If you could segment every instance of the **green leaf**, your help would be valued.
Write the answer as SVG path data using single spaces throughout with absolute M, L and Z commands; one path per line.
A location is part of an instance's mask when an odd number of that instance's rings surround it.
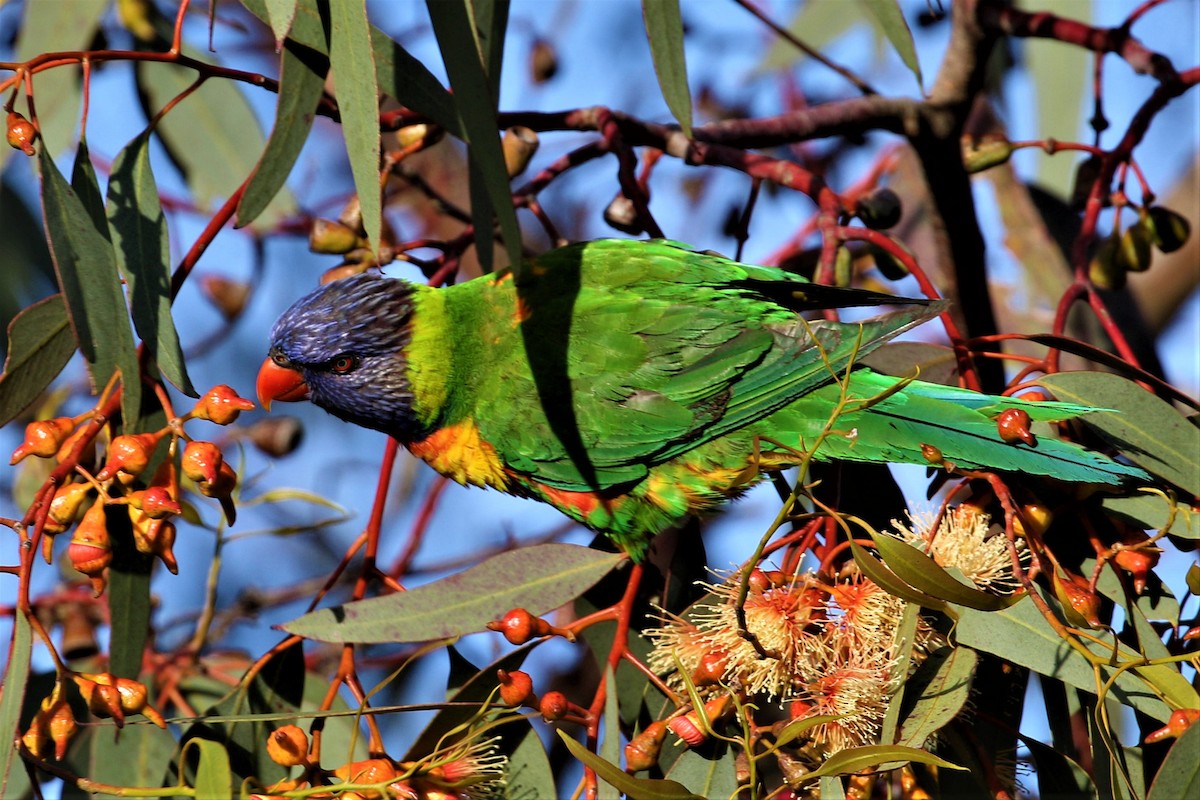
M 947 346 L 918 342 L 891 342 L 882 345 L 859 359 L 857 363 L 880 373 L 897 377 L 910 377 L 915 376 L 924 381 L 943 384 L 957 387 L 957 363 L 953 350 Z
M 904 685 L 904 701 L 907 706 L 913 697 L 911 710 L 906 714 L 897 743 L 906 746 L 921 747 L 937 732 L 957 716 L 970 696 L 972 679 L 978 660 L 976 652 L 964 647 L 945 647 L 931 654 L 912 677 Z
M 18 611 L 12 615 L 13 625 L 3 684 L 4 688 L 0 695 L 0 741 L 3 741 L 3 760 L 0 764 L 0 797 L 10 797 L 9 789 L 21 783 L 25 773 L 13 740 L 18 734 L 18 728 L 30 670 L 30 659 L 32 648 L 32 631 L 25 614 Z M 13 772 L 14 765 L 18 770 Z
M 1087 773 L 1076 762 L 1054 748 L 1043 743 L 1025 736 L 1020 736 L 1020 740 L 1028 747 L 1036 768 L 1037 784 L 1040 797 L 1058 800 L 1099 800 L 1095 788 Z
M 681 784 L 672 780 L 639 779 L 629 775 L 615 765 L 601 758 L 570 737 L 561 730 L 557 730 L 558 735 L 571 753 L 579 760 L 593 769 L 600 778 L 623 792 L 629 800 L 704 800 L 703 796 L 694 794 Z
M 380 177 L 380 156 L 379 99 L 370 33 L 364 0 L 345 0 L 330 4 L 330 69 L 336 92 L 348 155 L 362 213 L 363 225 L 372 249 L 377 252 L 381 245 L 382 223 L 382 207 Z
M 556 786 L 546 747 L 530 725 L 525 735 L 509 756 L 506 773 L 505 800 L 535 800 L 539 798 L 548 798 L 556 796 Z
M 272 31 L 275 37 L 277 50 L 283 47 L 283 42 L 289 31 L 296 13 L 297 0 L 265 0 L 266 11 Z
M 1170 525 L 1169 531 L 1171 535 L 1187 539 L 1200 539 L 1200 515 L 1184 503 L 1174 505 L 1174 514 L 1172 518 L 1172 505 L 1161 495 L 1150 493 L 1141 493 L 1130 497 L 1117 497 L 1105 498 L 1103 502 L 1104 509 L 1131 522 L 1138 528 L 1150 530 L 1162 530 Z
M 1169 404 L 1127 379 L 1107 373 L 1081 371 L 1047 375 L 1037 381 L 1061 400 L 1114 410 L 1119 413 L 1100 412 L 1082 416 L 1081 420 L 1137 465 L 1193 494 L 1200 494 L 1200 460 L 1195 457 L 1200 451 L 1200 429 L 1193 425 Z
M 687 137 L 692 137 L 692 103 L 688 84 L 683 37 L 683 28 L 679 0 L 643 0 L 643 17 L 658 81 L 667 106 Z
M 732 747 L 722 742 L 706 749 L 704 754 L 689 748 L 680 753 L 665 775 L 669 780 L 676 781 L 702 797 L 717 798 L 727 798 L 735 796 L 737 789 L 736 753 Z
M 496 120 L 497 101 L 493 94 L 472 20 L 471 0 L 427 0 L 427 6 L 448 76 L 454 91 L 453 99 L 461 123 L 460 127 L 476 172 L 472 174 L 482 183 L 497 219 L 516 280 L 521 281 L 521 233 L 514 208 Z M 475 236 L 477 255 L 485 269 L 490 267 L 493 231 L 489 215 L 486 225 L 476 224 Z
M 897 0 L 860 0 L 874 22 L 882 31 L 892 45 L 903 62 L 916 77 L 919 87 L 923 87 L 922 74 L 911 32 Z
M 1000 611 L 987 612 L 961 607 L 954 637 L 960 643 L 980 651 L 990 653 L 1094 695 L 1099 689 L 1091 663 L 1059 637 L 1027 596 L 1014 606 Z M 1121 702 L 1165 722 L 1171 710 L 1146 683 L 1151 682 L 1164 696 L 1183 707 L 1195 693 L 1176 669 L 1168 665 L 1155 665 L 1123 671 L 1116 679 L 1110 694 Z M 1088 648 L 1105 659 L 1112 654 L 1111 637 L 1101 637 L 1109 639 L 1102 644 L 1091 644 Z M 1118 650 L 1121 660 L 1140 659 L 1140 654 L 1123 645 Z M 1101 680 L 1107 679 L 1113 671 L 1107 667 L 1099 666 Z M 1193 707 L 1199 701 L 1191 699 Z
M 487 624 L 509 609 L 522 608 L 537 616 L 559 607 L 588 589 L 625 559 L 622 555 L 601 553 L 578 545 L 547 544 L 527 547 L 499 554 L 468 570 L 406 592 L 364 600 L 312 612 L 282 626 L 287 632 L 321 641 L 370 643 L 426 641 L 460 636 L 485 630 Z
M 132 430 L 140 414 L 141 380 L 124 294 L 121 287 L 113 249 L 105 234 L 98 231 L 80 199 L 62 177 L 46 150 L 39 150 L 44 221 L 55 267 L 77 343 L 87 362 L 94 387 L 103 387 L 114 373 L 120 372 L 123 378 L 123 425 Z
M 264 151 L 237 208 L 237 227 L 248 225 L 263 212 L 279 191 L 283 188 L 309 134 L 323 93 L 324 82 L 329 66 L 327 59 L 318 55 L 302 58 L 295 46 L 287 46 L 281 54 L 280 83 L 275 123 Z
M 1186 583 L 1191 593 L 1195 595 L 1200 595 L 1200 565 L 1193 563 L 1189 568 L 1186 574 Z
M 106 216 L 104 199 L 101 193 L 94 168 L 90 160 L 90 156 L 86 140 L 82 138 L 76 150 L 72 169 L 71 188 L 75 191 L 97 230 L 106 238 L 109 238 L 108 225 Z
M 221 743 L 200 739 L 193 739 L 187 744 L 198 749 L 199 755 L 199 764 L 195 778 L 196 800 L 226 800 L 232 796 L 233 778 L 228 752 Z
M 806 775 L 806 780 L 829 775 L 852 774 L 875 766 L 897 762 L 913 762 L 933 765 L 942 768 L 961 770 L 966 769 L 940 758 L 924 750 L 896 745 L 870 745 L 839 751 L 828 758 L 821 767 Z
M 177 742 L 169 731 L 139 721 L 139 724 L 128 724 L 120 730 L 113 730 L 102 724 L 88 743 L 86 775 L 90 780 L 115 786 L 135 786 L 148 787 L 158 785 L 164 777 L 165 765 L 169 764 L 177 748 Z
M 816 50 L 835 40 L 848 30 L 861 18 L 857 14 L 846 13 L 845 4 L 828 2 L 808 2 L 800 5 L 795 14 L 786 26 L 787 31 Z M 766 51 L 762 61 L 756 68 L 755 73 L 769 72 L 785 68 L 791 68 L 802 59 L 809 58 L 806 54 L 781 37 L 773 37 L 770 47 Z
M 155 359 L 164 376 L 182 392 L 191 397 L 198 396 L 188 376 L 183 352 L 171 313 L 171 277 L 168 232 L 149 158 L 149 131 L 132 140 L 117 156 L 112 166 L 107 199 L 107 223 L 120 272 L 125 279 L 131 303 L 133 320 L 138 334 Z
M 174 107 L 158 123 L 155 130 L 190 189 L 197 204 L 203 208 L 209 207 L 215 199 L 228 198 L 251 175 L 266 143 L 258 121 L 241 90 L 234 81 L 209 80 Z M 136 72 L 139 86 L 144 93 L 152 114 L 188 89 L 194 81 L 196 71 L 168 64 L 139 64 Z M 295 201 L 285 189 L 278 194 L 256 222 L 267 230 L 296 210 Z M 196 56 L 185 47 L 185 54 Z
M 604 684 L 606 688 L 603 736 L 598 755 L 608 763 L 619 764 L 621 759 L 619 693 L 615 675 L 610 664 L 605 663 Z M 608 784 L 599 787 L 598 796 L 599 800 L 619 800 L 619 793 L 614 793 Z
M 137 678 L 141 671 L 148 637 L 151 629 L 151 577 L 154 561 L 152 557 L 137 551 L 134 542 L 131 524 L 127 510 L 118 506 L 110 505 L 106 507 L 106 521 L 112 543 L 112 562 L 109 569 L 107 600 L 111 622 L 109 653 L 109 671 L 120 677 Z M 165 414 L 160 409 L 156 415 L 165 425 Z
M 462 131 L 453 99 L 449 93 L 425 66 L 379 29 L 371 26 L 371 42 L 374 55 L 377 83 L 380 90 L 410 109 L 426 115 L 453 135 L 462 138 Z M 328 55 L 328 48 L 322 19 L 315 0 L 299 0 L 289 39 L 323 55 Z M 262 21 L 267 22 L 268 14 L 264 0 L 241 0 L 242 4 Z
M 1153 781 L 1148 796 L 1148 800 L 1176 800 L 1180 798 L 1194 798 L 1200 795 L 1200 725 L 1192 724 L 1172 746 Z
M 888 567 L 865 550 L 851 537 L 849 544 L 855 562 L 864 575 L 890 594 L 912 603 L 935 610 L 943 610 L 946 606 L 946 602 L 913 587 L 902 580 Z
M 870 535 L 884 562 L 899 578 L 920 591 L 943 600 L 982 610 L 995 610 L 1007 607 L 1018 601 L 1015 597 L 990 594 L 962 583 L 940 566 L 930 557 L 913 546 L 887 534 L 871 532 Z
M 76 348 L 62 294 L 55 294 L 28 307 L 14 317 L 8 328 L 8 351 L 0 381 L 0 426 L 6 425 L 32 403 L 45 388 L 59 375 L 70 359 Z

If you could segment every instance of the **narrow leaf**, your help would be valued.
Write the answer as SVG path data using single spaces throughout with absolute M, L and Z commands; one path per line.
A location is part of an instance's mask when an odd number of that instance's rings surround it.
M 670 780 L 640 779 L 629 775 L 615 765 L 601 758 L 573 739 L 561 730 L 557 730 L 558 735 L 572 754 L 587 766 L 591 767 L 601 779 L 618 789 L 630 800 L 705 800 L 702 796 L 694 794 L 678 782 Z
M 829 775 L 852 774 L 883 764 L 899 762 L 913 762 L 933 765 L 942 768 L 961 770 L 966 769 L 940 758 L 924 750 L 896 745 L 869 745 L 840 751 L 829 757 L 821 767 L 805 776 L 808 779 Z
M 114 373 L 120 372 L 123 379 L 123 423 L 132 430 L 140 413 L 141 379 L 124 294 L 121 287 L 112 246 L 104 234 L 98 231 L 79 198 L 63 178 L 45 149 L 39 149 L 44 223 L 56 271 L 77 343 L 85 358 L 95 387 L 103 387 Z
M 531 726 L 509 757 L 506 778 L 505 797 L 515 800 L 522 798 L 548 798 L 556 796 L 556 789 L 553 772 L 546 748 Z
M 183 352 L 171 313 L 171 280 L 168 232 L 149 158 L 149 133 L 145 132 L 132 140 L 118 155 L 113 163 L 108 189 L 107 224 L 119 269 L 126 282 L 132 308 L 133 321 L 139 336 L 154 357 L 164 376 L 182 392 L 191 397 L 199 396 L 188 378 Z
M 275 123 L 265 149 L 237 208 L 237 227 L 242 227 L 250 223 L 261 214 L 284 185 L 307 138 L 312 126 L 316 110 L 322 96 L 325 77 L 329 69 L 328 60 L 320 56 L 313 56 L 307 60 L 301 58 L 294 46 L 287 46 L 281 54 L 280 83 Z
M 1200 539 L 1200 515 L 1185 504 L 1175 504 L 1173 508 L 1164 496 L 1151 493 L 1143 493 L 1129 497 L 1114 497 L 1104 499 L 1103 506 L 1106 510 L 1130 521 L 1141 529 L 1163 530 L 1169 526 L 1169 532 L 1174 536 L 1189 539 Z
M 865 550 L 851 538 L 849 542 L 854 560 L 863 574 L 890 594 L 912 603 L 935 610 L 943 610 L 947 602 L 914 588 L 902 580 L 889 568 Z
M 733 748 L 723 741 L 704 748 L 703 754 L 690 748 L 681 752 L 670 767 L 665 776 L 669 780 L 676 781 L 701 796 L 711 798 L 727 798 L 736 796 L 738 786 L 736 760 L 737 754 Z
M 151 626 L 151 576 L 155 559 L 136 550 L 129 514 L 119 507 L 110 505 L 106 510 L 107 525 L 112 541 L 112 562 L 110 566 L 107 598 L 111 628 L 109 652 L 109 671 L 120 677 L 137 678 L 141 671 Z M 165 413 L 160 410 L 146 417 L 148 421 L 156 418 L 165 426 Z
M 939 730 L 957 716 L 970 696 L 972 678 L 979 659 L 973 650 L 961 647 L 947 648 L 932 653 L 905 685 L 905 704 L 909 702 L 910 691 L 915 699 L 903 723 L 897 743 L 906 746 L 921 747 Z
M 199 752 L 199 762 L 195 780 L 196 800 L 226 800 L 230 797 L 233 786 L 233 779 L 228 752 L 221 743 L 200 739 L 192 739 L 188 746 L 195 746 Z
M 18 611 L 13 616 L 11 638 L 3 684 L 3 690 L 0 694 L 0 741 L 4 741 L 2 761 L 0 765 L 0 797 L 9 797 L 10 779 L 15 787 L 24 772 L 18 752 L 12 741 L 18 736 L 18 727 L 30 669 L 30 659 L 32 648 L 32 631 L 25 614 Z M 13 773 L 13 766 L 17 766 L 17 773 Z
M 462 138 L 462 131 L 453 99 L 449 93 L 425 66 L 379 29 L 371 26 L 371 42 L 374 55 L 377 85 L 380 91 L 398 100 L 402 105 L 428 116 L 453 135 Z M 328 46 L 321 16 L 316 0 L 299 0 L 289 36 L 290 40 L 321 54 L 328 55 Z M 264 0 L 241 0 L 242 4 L 262 21 L 268 22 L 268 14 Z
M 43 390 L 59 375 L 70 359 L 76 348 L 62 294 L 55 294 L 28 307 L 14 317 L 8 328 L 8 351 L 0 381 L 0 426 L 6 425 L 32 403 Z
M 296 13 L 297 0 L 265 0 L 265 6 L 270 25 L 275 38 L 277 50 L 283 47 L 283 42 L 289 31 Z
M 920 591 L 943 600 L 982 610 L 995 610 L 1010 606 L 1020 598 L 994 595 L 966 585 L 955 578 L 930 557 L 913 546 L 887 534 L 871 532 L 871 536 L 885 563 L 899 578 Z
M 643 17 L 658 81 L 664 98 L 670 111 L 679 124 L 684 134 L 690 138 L 692 134 L 692 103 L 688 84 L 683 37 L 683 28 L 679 0 L 643 0 Z
M 508 256 L 517 280 L 521 281 L 521 235 L 514 208 L 496 120 L 497 102 L 491 90 L 490 80 L 483 63 L 469 9 L 471 0 L 427 0 L 427 6 L 448 76 L 454 91 L 453 99 L 469 151 L 497 218 Z M 486 226 L 476 225 L 476 251 L 485 265 L 491 249 L 492 230 L 490 219 Z
M 170 762 L 177 748 L 176 741 L 170 732 L 153 725 L 141 724 L 130 724 L 114 735 L 113 731 L 99 728 L 88 744 L 88 778 L 93 781 L 115 786 L 156 786 L 163 778 L 164 766 Z
M 415 642 L 454 637 L 482 631 L 508 609 L 524 608 L 534 615 L 545 614 L 583 593 L 624 560 L 622 555 L 601 553 L 578 545 L 546 544 L 501 553 L 468 570 L 410 591 L 314 611 L 282 626 L 287 632 L 322 641 L 374 643 L 391 642 Z
M 332 78 L 336 91 L 347 150 L 362 213 L 363 225 L 372 248 L 376 250 L 381 246 L 382 210 L 380 179 L 380 153 L 379 102 L 374 60 L 364 0 L 344 0 L 330 4 L 330 61 Z
M 172 160 L 182 174 L 198 206 L 207 207 L 217 198 L 228 198 L 253 171 L 265 145 L 265 138 L 258 120 L 241 90 L 234 81 L 208 80 L 160 120 L 155 130 Z M 192 86 L 196 76 L 193 70 L 166 64 L 138 65 L 136 73 L 139 86 L 146 96 L 151 114 Z M 285 190 L 277 194 L 257 222 L 262 228 L 269 228 L 295 211 L 295 200 Z M 196 56 L 185 47 L 185 54 Z
M 108 226 L 105 211 L 104 199 L 100 191 L 97 177 L 91 161 L 86 139 L 81 139 L 77 148 L 73 164 L 70 185 L 78 196 L 81 203 L 91 218 L 94 226 L 103 236 L 108 237 Z
M 1170 405 L 1127 379 L 1107 373 L 1079 371 L 1049 375 L 1038 380 L 1061 400 L 1102 408 L 1114 409 L 1117 413 L 1092 413 L 1079 418 L 1137 465 L 1193 494 L 1200 494 L 1200 460 L 1195 457 L 1200 451 L 1200 430 Z
M 1091 663 L 1066 643 L 1042 616 L 1031 599 L 1027 597 L 1013 607 L 990 613 L 958 606 L 959 620 L 954 636 L 958 642 L 977 650 L 993 654 L 1092 694 L 1098 692 L 1097 677 Z M 1111 691 L 1114 698 L 1156 719 L 1166 720 L 1171 710 L 1148 685 L 1147 679 L 1168 698 L 1177 694 L 1186 706 L 1189 692 L 1194 698 L 1194 692 L 1177 670 L 1168 665 L 1157 665 L 1123 671 L 1116 679 Z M 1120 660 L 1138 659 L 1141 655 L 1122 645 L 1118 650 Z M 1101 657 L 1111 656 L 1112 648 L 1106 643 L 1089 645 Z M 1112 671 L 1103 665 L 1099 669 L 1101 680 L 1107 679 Z
M 604 713 L 604 732 L 598 755 L 608 763 L 619 764 L 621 756 L 620 729 L 619 693 L 615 676 L 610 664 L 605 663 L 604 684 L 606 691 Z M 599 787 L 598 800 L 619 800 L 619 793 L 612 791 L 612 787 L 606 783 Z
M 922 74 L 911 32 L 897 0 L 860 0 L 876 24 L 882 31 L 892 45 L 903 62 L 915 76 L 919 86 L 923 87 Z

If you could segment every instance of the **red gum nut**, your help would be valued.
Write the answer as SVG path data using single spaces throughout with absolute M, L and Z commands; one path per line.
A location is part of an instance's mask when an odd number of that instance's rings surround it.
M 1031 421 L 1029 413 L 1021 409 L 1013 408 L 1005 410 L 998 415 L 996 420 L 999 437 L 1006 442 L 1013 443 L 1020 441 L 1032 446 L 1036 444 L 1036 439 L 1030 429 Z
M 187 443 L 181 462 L 181 468 L 185 476 L 198 483 L 206 482 L 211 483 L 216 481 L 223 462 L 223 457 L 220 449 L 210 442 L 195 441 Z
M 570 710 L 570 704 L 564 693 L 557 691 L 551 691 L 542 696 L 539 706 L 539 710 L 544 721 L 549 722 L 559 720 L 566 716 Z
M 112 561 L 112 555 L 106 519 L 105 506 L 102 499 L 97 499 L 84 516 L 68 548 L 68 556 L 74 568 L 90 578 L 97 596 L 102 593 L 105 585 L 103 573 Z
M 502 701 L 507 707 L 517 707 L 532 704 L 536 698 L 533 692 L 532 678 L 528 673 L 518 670 L 510 672 L 500 669 L 496 672 L 500 685 L 499 693 Z
M 267 751 L 270 758 L 276 763 L 285 767 L 289 767 L 303 764 L 307 761 L 309 744 L 306 732 L 296 725 L 286 725 L 279 728 L 270 734 L 267 741 Z
M 668 729 L 667 723 L 663 721 L 654 721 L 634 737 L 624 749 L 626 760 L 626 771 L 632 774 L 641 771 L 650 769 L 657 764 Z
M 550 635 L 553 631 L 549 623 L 533 615 L 522 607 L 508 611 L 500 621 L 494 621 L 487 624 L 488 629 L 494 631 L 502 633 L 508 642 L 514 645 L 521 645 L 536 637 Z
M 109 445 L 107 463 L 96 476 L 97 480 L 103 481 L 112 478 L 119 472 L 129 475 L 137 475 L 146 469 L 157 444 L 158 437 L 153 434 L 134 434 L 115 437 Z
M 1200 709 L 1179 709 L 1172 713 L 1166 726 L 1150 733 L 1144 741 L 1149 744 L 1172 738 L 1178 738 L 1200 718 Z
M 182 508 L 165 487 L 159 486 L 151 486 L 140 493 L 140 499 L 141 509 L 146 516 L 152 519 L 165 519 L 171 516 L 182 514 Z
M 249 411 L 255 408 L 252 402 L 239 396 L 232 388 L 226 385 L 217 385 L 205 394 L 197 404 L 193 413 L 196 418 L 208 420 L 220 425 L 226 425 L 234 422 L 242 411 Z
M 66 416 L 52 419 L 32 422 L 26 426 L 24 442 L 14 450 L 10 464 L 15 465 L 29 455 L 45 458 L 55 456 L 62 444 L 70 435 L 75 427 L 74 421 Z

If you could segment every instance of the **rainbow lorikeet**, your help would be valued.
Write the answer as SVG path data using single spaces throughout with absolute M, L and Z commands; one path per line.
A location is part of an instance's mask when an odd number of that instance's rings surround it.
M 260 402 L 307 399 L 344 420 L 388 433 L 442 474 L 458 481 L 545 501 L 639 557 L 654 534 L 690 514 L 708 511 L 762 479 L 764 472 L 796 465 L 812 449 L 816 458 L 954 465 L 1052 476 L 1061 480 L 1114 485 L 1147 476 L 1140 470 L 1050 436 L 1017 444 L 1000 438 L 996 417 L 1007 409 L 1024 409 L 1034 420 L 1059 421 L 1095 410 L 1084 406 L 996 397 L 925 382 L 903 380 L 849 367 L 874 346 L 938 313 L 928 302 L 813 284 L 780 269 L 742 264 L 669 241 L 599 240 L 557 249 L 526 262 L 519 284 L 507 270 L 439 290 L 370 273 L 332 282 L 298 301 L 277 320 L 257 383 Z M 900 308 L 857 324 L 805 319 L 801 312 L 837 307 L 900 304 Z

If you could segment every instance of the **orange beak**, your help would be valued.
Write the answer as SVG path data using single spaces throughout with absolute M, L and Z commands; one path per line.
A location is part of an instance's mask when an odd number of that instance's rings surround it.
M 301 374 L 296 370 L 276 364 L 271 358 L 267 358 L 260 368 L 256 383 L 257 396 L 263 409 L 269 411 L 272 401 L 291 402 L 306 399 L 308 395 L 308 388 Z

